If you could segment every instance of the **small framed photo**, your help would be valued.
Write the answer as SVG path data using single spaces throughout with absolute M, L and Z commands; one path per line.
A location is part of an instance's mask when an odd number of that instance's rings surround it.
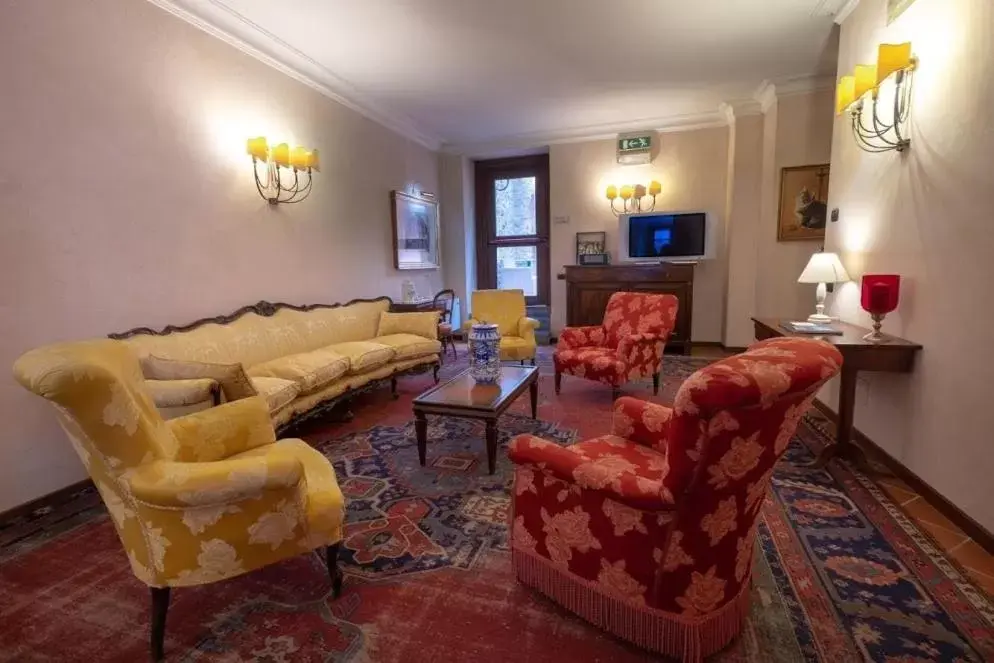
M 602 254 L 606 253 L 606 232 L 578 232 L 576 235 L 576 246 L 577 264 L 581 263 L 580 255 Z
M 824 241 L 828 213 L 827 206 L 830 171 L 829 163 L 805 166 L 783 168 L 781 172 L 781 184 L 777 236 L 777 241 Z
M 399 270 L 438 269 L 440 265 L 438 204 L 434 201 L 398 191 L 391 191 L 391 204 L 395 267 Z

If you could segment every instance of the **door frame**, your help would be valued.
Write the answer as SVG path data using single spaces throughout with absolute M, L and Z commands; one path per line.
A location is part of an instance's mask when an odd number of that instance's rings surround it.
M 549 154 L 535 155 L 475 161 L 475 197 L 477 285 L 481 288 L 496 288 L 497 281 L 496 266 L 496 246 L 537 246 L 537 296 L 526 296 L 527 305 L 550 304 L 551 275 L 550 254 Z M 536 176 L 536 236 L 496 237 L 496 221 L 494 217 L 494 196 L 492 182 L 496 179 L 509 179 L 529 176 Z

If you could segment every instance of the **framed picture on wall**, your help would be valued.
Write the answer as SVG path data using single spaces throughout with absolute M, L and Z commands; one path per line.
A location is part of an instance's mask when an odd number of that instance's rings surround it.
M 819 164 L 806 166 L 783 168 L 781 172 L 781 181 L 777 236 L 778 241 L 824 241 L 825 231 L 828 213 L 827 204 L 830 170 L 829 164 Z
M 398 191 L 391 191 L 391 213 L 393 230 L 395 267 L 399 270 L 436 269 L 440 268 L 438 202 Z

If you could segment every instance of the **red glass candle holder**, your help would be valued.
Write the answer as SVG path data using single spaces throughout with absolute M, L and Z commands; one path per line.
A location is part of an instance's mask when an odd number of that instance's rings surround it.
M 899 302 L 900 280 L 899 275 L 864 275 L 861 284 L 861 305 L 863 309 L 870 313 L 873 320 L 873 332 L 864 336 L 865 340 L 876 342 L 885 342 L 889 339 L 880 332 L 882 321 L 887 314 L 895 310 Z

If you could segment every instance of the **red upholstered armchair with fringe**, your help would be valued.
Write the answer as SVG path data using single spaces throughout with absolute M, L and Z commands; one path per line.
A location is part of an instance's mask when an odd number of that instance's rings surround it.
M 612 386 L 614 398 L 618 397 L 620 387 L 630 380 L 649 376 L 653 377 L 654 393 L 658 393 L 661 365 L 664 346 L 675 325 L 679 301 L 674 295 L 625 292 L 618 292 L 609 297 L 602 326 L 566 327 L 561 331 L 554 355 L 556 394 L 560 392 L 562 373 L 598 381 Z
M 701 368 L 680 387 L 673 409 L 625 397 L 614 403 L 613 433 L 564 448 L 526 434 L 513 439 L 508 453 L 515 465 L 511 543 L 517 578 L 596 625 L 639 646 L 688 661 L 698 661 L 724 647 L 739 633 L 748 614 L 756 521 L 775 467 L 820 386 L 839 371 L 843 358 L 832 345 L 813 339 L 773 339 L 753 345 L 747 352 Z

